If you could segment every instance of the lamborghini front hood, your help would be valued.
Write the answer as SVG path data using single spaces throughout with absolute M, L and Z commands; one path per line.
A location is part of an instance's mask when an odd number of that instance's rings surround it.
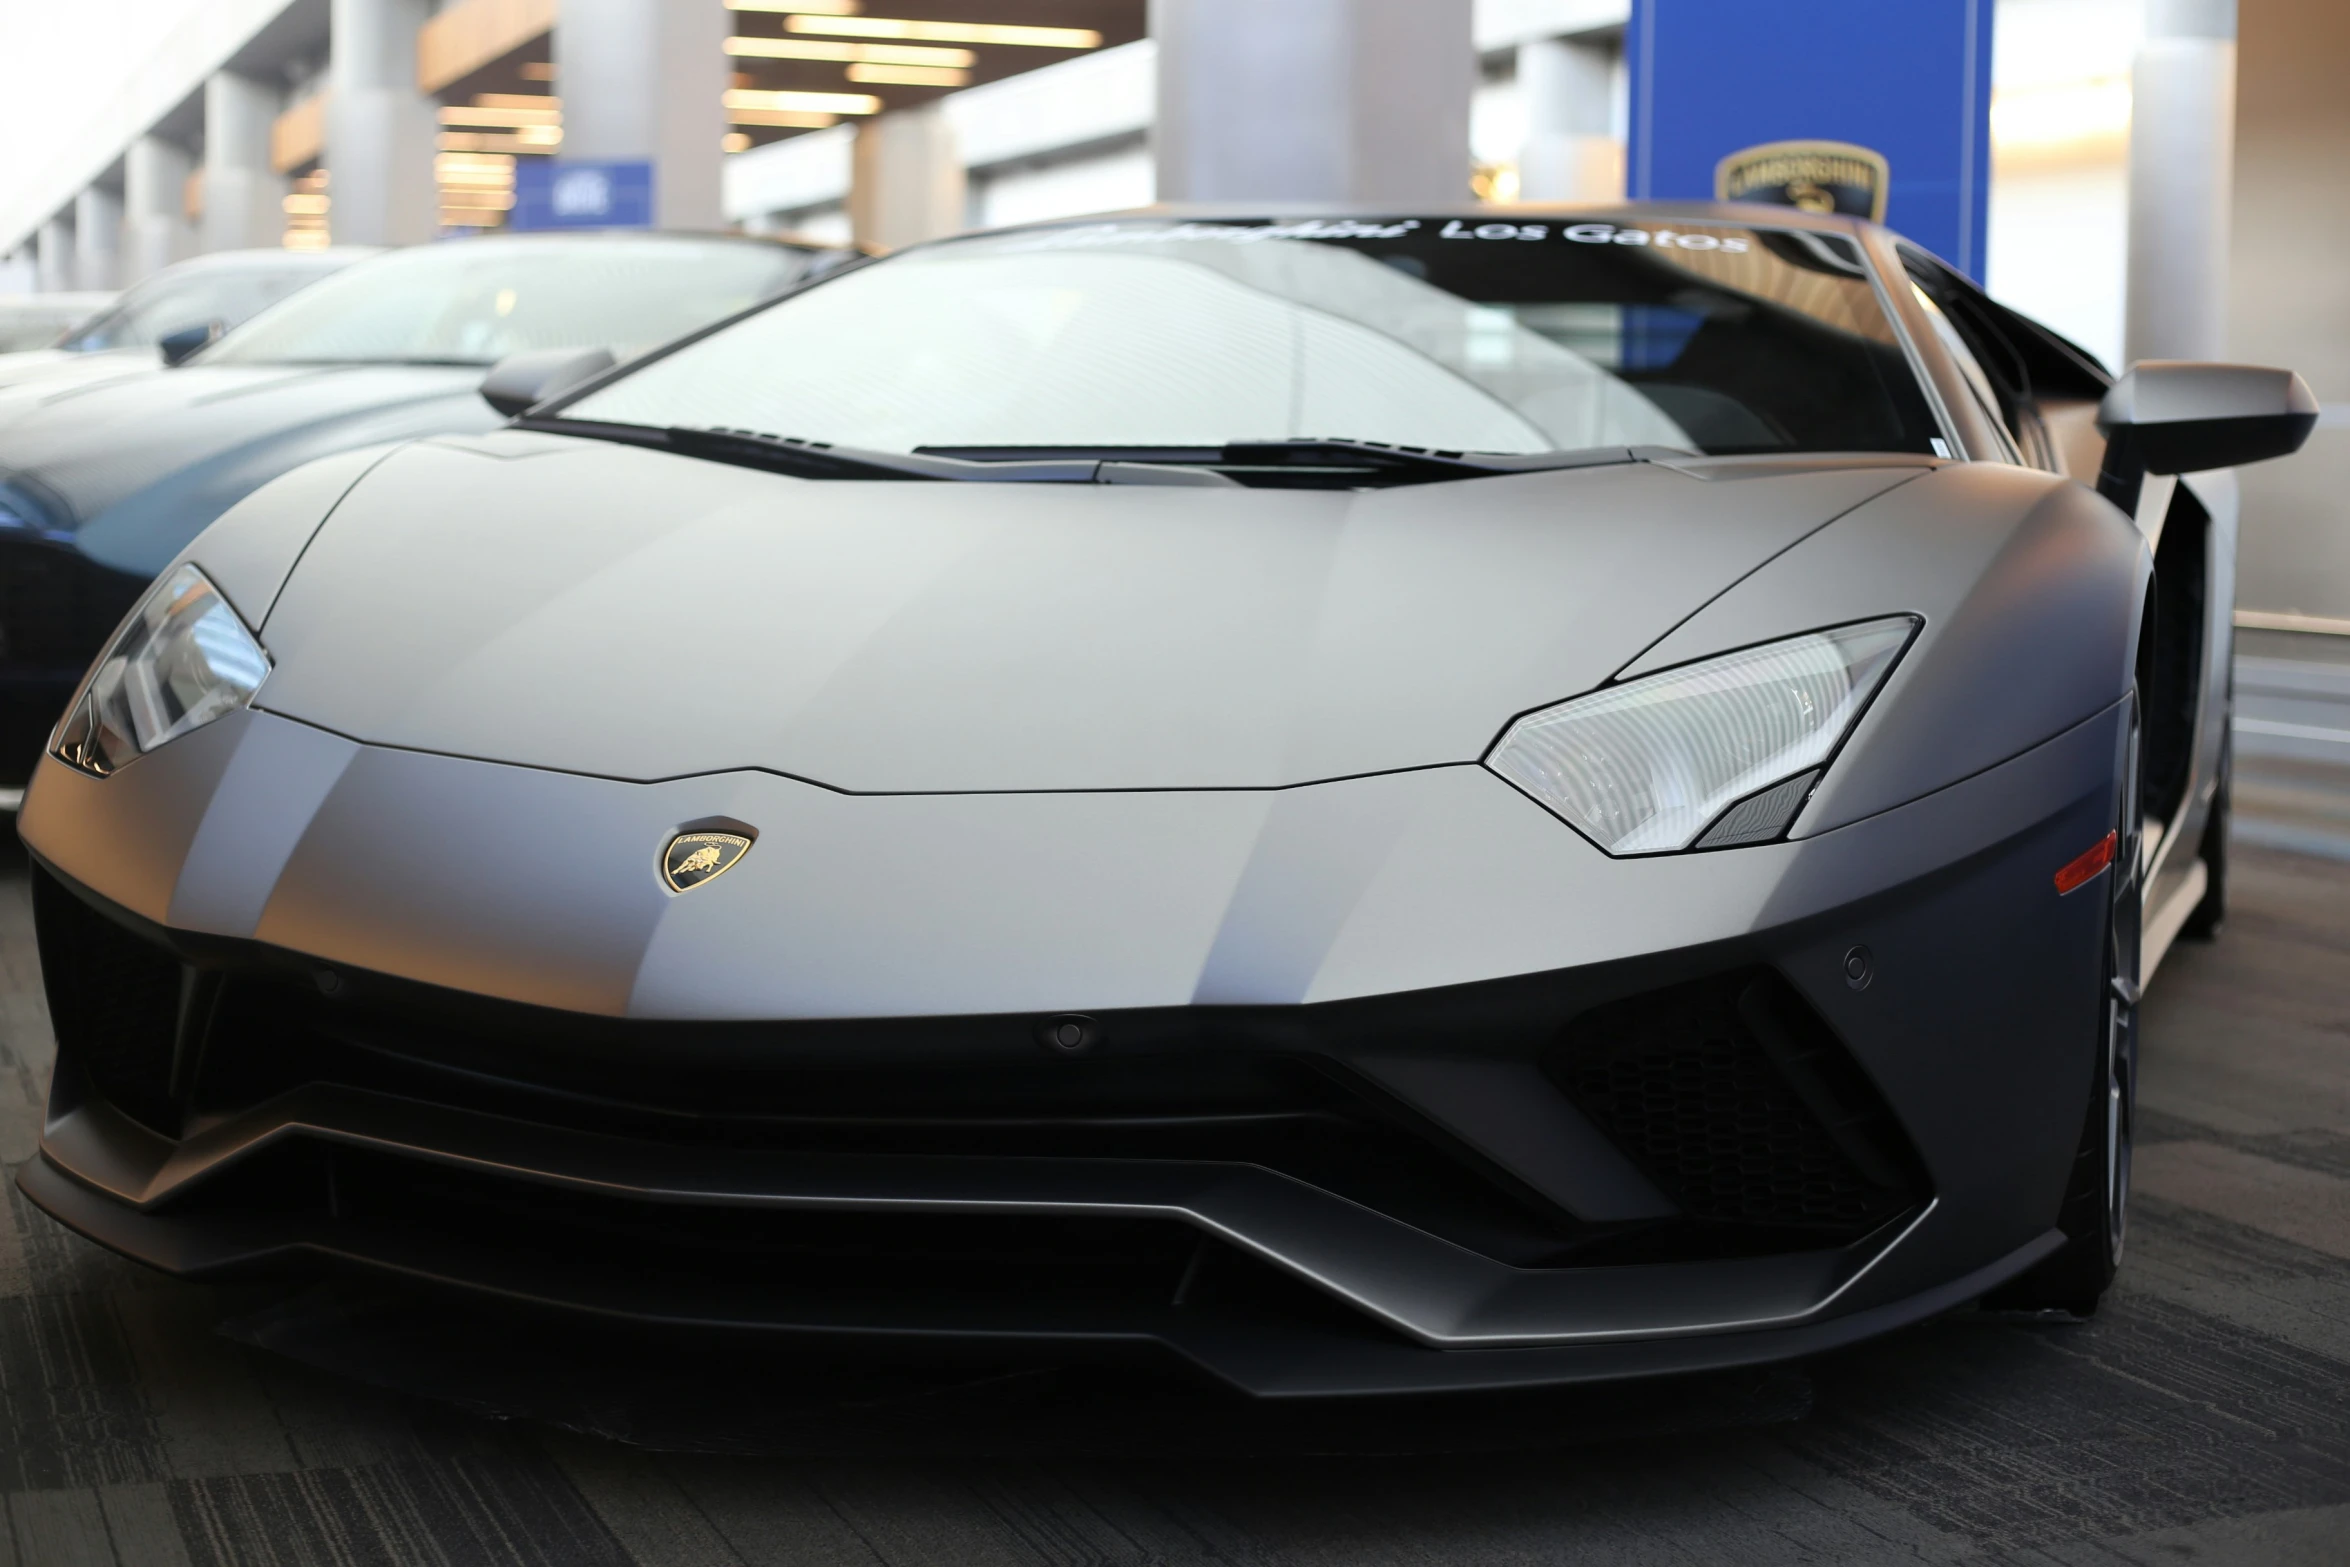
M 1907 459 L 1818 463 L 1636 464 L 1355 492 L 1072 485 L 811 481 L 607 443 L 511 434 L 411 446 L 382 463 L 345 498 L 304 554 L 263 629 L 277 667 L 257 705 L 369 742 L 637 781 L 754 767 L 857 793 L 1259 788 L 1476 760 L 1513 714 L 1594 688 L 1701 606 L 1799 538 L 1921 471 Z

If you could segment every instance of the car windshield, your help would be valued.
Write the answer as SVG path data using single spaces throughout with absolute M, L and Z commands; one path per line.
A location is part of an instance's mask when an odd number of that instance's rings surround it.
M 215 323 L 231 328 L 336 269 L 337 261 L 290 255 L 243 265 L 210 265 L 162 273 L 130 289 L 110 308 L 76 327 L 58 346 L 84 352 L 152 346 L 166 335 Z
M 425 363 L 487 365 L 515 352 L 566 347 L 603 347 L 626 359 L 776 293 L 806 273 L 812 253 L 769 242 L 665 236 L 465 238 L 399 251 L 345 270 L 254 318 L 202 354 L 204 364 Z
M 1155 219 L 1083 223 L 940 242 L 846 274 L 661 357 L 561 409 L 563 418 L 669 429 L 730 429 L 900 454 L 917 450 L 969 457 L 1171 451 L 1270 441 L 1365 441 L 1466 452 L 1524 454 L 1652 444 L 1712 454 L 1805 451 L 1932 451 L 1932 419 L 1856 246 L 1841 236 L 1713 224 L 1610 221 L 1400 218 L 1206 223 Z

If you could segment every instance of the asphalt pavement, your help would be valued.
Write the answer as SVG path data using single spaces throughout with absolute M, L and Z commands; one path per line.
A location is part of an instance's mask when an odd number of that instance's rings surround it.
M 192 1287 L 143 1272 L 60 1230 L 8 1186 L 0 1204 L 0 1567 L 543 1563 L 551 1567 L 855 1564 L 1224 1564 L 1365 1567 L 1507 1563 L 2325 1564 L 2350 1563 L 2350 857 L 2325 852 L 2329 780 L 2260 776 L 2248 788 L 2316 791 L 2294 853 L 2238 842 L 2233 916 L 2217 944 L 2180 946 L 2148 994 L 2137 1201 L 2125 1275 L 2094 1322 L 2048 1323 L 1969 1311 L 1803 1366 L 1727 1378 L 1443 1408 L 1269 1411 L 1193 1389 L 1084 1368 L 1006 1373 L 794 1362 L 479 1313 L 451 1315 L 378 1291 Z M 11 842 L 0 861 L 0 1164 L 32 1159 L 52 1050 L 31 941 L 23 863 Z

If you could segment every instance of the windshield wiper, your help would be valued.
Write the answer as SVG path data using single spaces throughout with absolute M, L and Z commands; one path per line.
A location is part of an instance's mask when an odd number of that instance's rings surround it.
M 1694 455 L 1677 449 L 1615 445 L 1531 453 L 1499 453 L 1427 448 L 1348 438 L 1305 438 L 1229 443 L 1223 448 L 1217 465 L 1231 471 L 1301 469 L 1363 474 L 1373 479 L 1406 482 L 1545 471 L 1634 463 L 1667 454 L 1680 458 Z
M 1341 438 L 1236 442 L 1217 448 L 918 448 L 910 452 L 884 451 L 729 427 L 655 427 L 552 416 L 516 420 L 521 427 L 657 447 L 704 459 L 822 479 L 1109 484 L 1239 484 L 1263 487 L 1349 488 L 1613 465 L 1694 455 L 1676 448 L 1611 446 L 1524 454 L 1451 451 Z
M 1620 445 L 1529 453 L 1497 453 L 1428 448 L 1349 438 L 1305 438 L 1234 442 L 1213 448 L 918 447 L 917 454 L 941 460 L 982 462 L 1097 460 L 1105 465 L 1146 464 L 1160 470 L 1186 466 L 1222 473 L 1239 483 L 1259 486 L 1348 488 L 1382 484 L 1402 484 L 1621 464 L 1697 455 L 1677 448 Z
M 849 479 L 906 479 L 942 481 L 1093 483 L 1101 464 L 1094 460 L 985 462 L 914 453 L 898 453 L 721 427 L 670 427 L 662 433 L 672 449 L 694 456 L 820 478 Z

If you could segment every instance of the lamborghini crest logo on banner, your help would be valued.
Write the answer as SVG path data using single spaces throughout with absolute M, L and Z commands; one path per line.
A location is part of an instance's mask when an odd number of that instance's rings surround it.
M 1834 213 L 1882 222 L 1885 216 L 1889 185 L 1889 164 L 1884 156 L 1868 148 L 1844 142 L 1798 140 L 1763 144 L 1731 154 L 1716 166 L 1716 196 L 1718 200 L 1790 206 L 1815 213 Z
M 719 876 L 738 862 L 751 846 L 751 840 L 744 836 L 720 832 L 693 832 L 680 834 L 671 840 L 662 856 L 662 875 L 668 886 L 678 893 L 689 891 Z

